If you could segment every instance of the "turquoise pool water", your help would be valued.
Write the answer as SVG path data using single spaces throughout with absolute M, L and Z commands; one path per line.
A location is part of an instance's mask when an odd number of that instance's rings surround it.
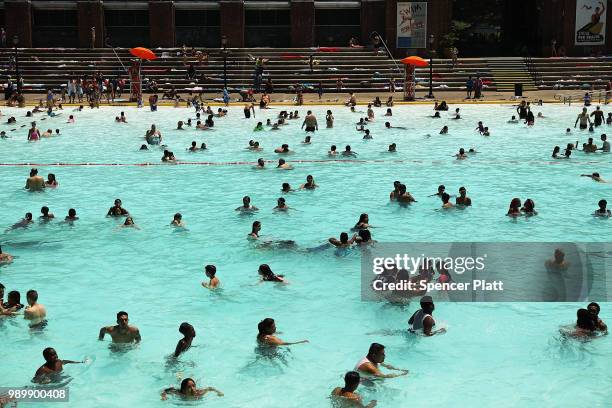
M 409 128 L 384 130 L 384 108 L 376 109 L 376 121 L 369 126 L 374 140 L 364 141 L 354 125 L 360 115 L 334 105 L 335 128 L 324 129 L 325 108 L 313 107 L 321 126 L 310 145 L 300 144 L 305 135 L 298 119 L 276 132 L 251 132 L 257 121 L 275 117 L 280 108 L 256 112 L 256 119 L 244 119 L 241 106 L 229 108 L 229 117 L 215 120 L 215 131 L 175 130 L 177 121 L 196 117 L 192 109 L 162 108 L 157 112 L 132 108 L 108 108 L 71 112 L 43 121 L 38 116 L 39 129 L 61 128 L 61 136 L 28 144 L 24 127 L 0 125 L 13 138 L 0 140 L 0 163 L 123 164 L 119 166 L 37 166 L 43 176 L 53 171 L 61 186 L 43 193 L 27 193 L 23 188 L 30 166 L 2 165 L 2 230 L 18 221 L 28 211 L 40 216 L 40 206 L 47 205 L 61 220 L 72 206 L 81 218 L 72 227 L 56 221 L 2 234 L 2 249 L 16 257 L 12 264 L 0 267 L 0 281 L 10 290 L 25 292 L 33 287 L 48 310 L 48 324 L 44 331 L 30 331 L 22 317 L 0 319 L 2 376 L 0 386 L 28 386 L 35 370 L 43 363 L 42 350 L 51 345 L 63 359 L 91 359 L 87 366 L 65 366 L 65 374 L 70 376 L 70 406 L 91 407 L 162 406 L 180 404 L 220 407 L 329 407 L 329 394 L 375 341 L 386 345 L 387 362 L 410 371 L 410 375 L 360 387 L 358 392 L 385 407 L 420 406 L 608 406 L 610 391 L 612 345 L 607 337 L 584 343 L 562 340 L 557 329 L 574 321 L 578 304 L 546 303 L 437 304 L 435 316 L 448 333 L 430 338 L 406 335 L 407 320 L 419 304 L 402 307 L 361 301 L 359 251 L 340 257 L 331 250 L 305 252 L 354 225 L 360 213 L 369 212 L 373 238 L 381 242 L 466 241 L 609 241 L 610 221 L 591 217 L 600 198 L 612 199 L 612 184 L 599 184 L 578 175 L 597 171 L 612 180 L 610 155 L 575 153 L 569 161 L 551 161 L 552 147 L 586 139 L 589 132 L 574 131 L 568 137 L 564 128 L 571 127 L 580 108 L 549 105 L 533 109 L 546 115 L 532 127 L 505 123 L 514 112 L 510 105 L 460 105 L 463 120 L 431 119 L 431 106 L 394 107 L 391 124 Z M 118 310 L 127 310 L 131 324 L 138 326 L 144 341 L 133 349 L 119 354 L 97 338 L 100 327 L 114 324 Z M 177 377 L 193 377 L 200 386 L 214 386 L 226 394 L 221 398 L 209 394 L 200 402 L 159 401 L 162 388 L 179 384 Z M 256 351 L 257 322 L 273 316 L 284 340 L 311 340 L 266 357 Z M 145 131 L 154 122 L 161 131 L 168 146 L 180 160 L 215 164 L 160 165 L 161 150 L 138 151 Z M 439 200 L 430 196 L 441 183 L 454 195 L 460 186 L 466 186 L 474 206 L 466 211 L 442 212 Z M 262 237 L 297 241 L 298 250 L 263 249 L 245 240 L 254 220 L 262 221 Z M 296 153 L 288 157 L 295 170 L 254 170 L 251 164 L 228 164 L 279 159 L 272 149 L 286 142 Z M 512 197 L 533 198 L 540 215 L 513 221 L 504 216 Z M 104 217 L 115 198 L 120 198 L 142 230 L 115 229 L 119 221 Z M 178 327 L 185 320 L 198 331 L 192 347 L 174 363 L 167 362 L 179 338 Z M 418 202 L 404 209 L 388 201 L 394 179 L 403 181 Z M 264 262 L 288 278 L 290 285 L 258 284 L 257 267 Z M 204 264 L 215 264 L 224 289 L 214 294 L 202 287 Z M 328 161 L 329 145 L 352 145 L 359 161 Z M 320 189 L 280 194 L 283 181 L 297 188 L 312 173 Z M 256 215 L 241 215 L 234 211 L 246 194 L 260 210 Z M 282 215 L 271 211 L 280 195 L 296 210 Z M 479 153 L 461 162 L 452 157 L 460 147 L 475 147 Z M 179 231 L 168 226 L 175 212 L 181 212 L 189 230 Z M 16 115 L 19 125 L 29 123 L 24 110 L 6 109 L 3 118 Z M 210 150 L 190 154 L 185 150 L 193 140 L 207 143 Z M 480 119 L 492 130 L 487 139 L 473 130 Z M 258 153 L 245 150 L 250 139 L 259 140 L 264 150 Z M 128 124 L 113 123 L 121 109 L 127 114 Z M 608 321 L 610 303 L 602 303 L 601 318 Z M 385 153 L 391 142 L 397 143 L 398 153 Z M 450 127 L 449 135 L 437 135 L 444 124 Z M 76 124 L 65 124 L 68 114 L 75 114 Z M 149 161 L 155 166 L 134 166 Z

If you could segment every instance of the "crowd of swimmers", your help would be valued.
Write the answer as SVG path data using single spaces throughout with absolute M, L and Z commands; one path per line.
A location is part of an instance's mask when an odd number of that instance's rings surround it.
M 386 362 L 385 347 L 378 343 L 372 343 L 366 355 L 344 377 L 344 385 L 334 388 L 331 395 L 354 402 L 357 406 L 374 407 L 376 400 L 365 404 L 356 391 L 364 377 L 390 378 L 408 375 L 408 370 L 397 368 Z M 4 303 L 4 286 L 0 283 L 0 315 L 4 317 L 23 313 L 33 327 L 43 327 L 46 322 L 46 309 L 38 300 L 38 291 L 30 290 L 26 293 L 27 306 L 22 305 L 19 291 L 10 291 Z M 352 237 L 346 232 L 328 239 L 328 244 L 337 248 L 369 245 L 376 242 L 372 239 L 370 219 L 367 213 L 362 213 L 351 231 Z M 420 307 L 409 319 L 409 331 L 427 336 L 444 334 L 445 328 L 436 329 L 433 314 L 435 307 L 432 297 L 426 295 L 421 298 Z M 102 341 L 107 336 L 115 343 L 140 343 L 141 335 L 137 327 L 129 324 L 128 312 L 120 311 L 116 317 L 116 325 L 101 327 L 98 338 Z M 577 320 L 572 336 L 583 337 L 607 332 L 607 325 L 599 318 L 600 306 L 592 302 L 586 309 L 577 310 Z M 256 340 L 259 345 L 267 347 L 289 346 L 308 342 L 308 340 L 286 341 L 279 337 L 274 319 L 266 318 L 258 323 Z M 86 362 L 60 359 L 55 349 L 50 347 L 43 350 L 44 363 L 34 374 L 35 382 L 44 382 L 64 369 L 64 365 Z M 188 399 L 201 397 L 211 392 L 223 397 L 222 392 L 212 387 L 198 388 L 193 378 L 184 378 L 179 387 L 164 388 L 161 395 L 164 400 L 171 394 Z M 465 187 L 461 185 L 456 196 L 449 194 L 443 184 L 430 197 L 440 198 L 442 209 L 465 208 L 473 205 Z M 374 107 L 383 106 L 378 98 L 364 112 L 356 110 L 354 94 L 347 103 L 352 112 L 367 114 L 356 123 L 356 130 L 364 132 L 364 139 L 373 138 L 367 126 L 375 119 Z M 48 173 L 46 181 L 33 167 L 24 187 L 31 192 L 59 186 L 54 173 Z M 164 151 L 163 162 L 177 161 L 173 153 L 165 148 L 161 133 L 153 124 L 145 133 L 142 149 L 148 149 L 147 145 L 159 145 Z M 173 353 L 175 359 L 189 349 L 196 336 L 195 328 L 186 321 L 179 326 L 179 333 L 183 336 L 178 342 Z M 601 126 L 606 118 L 598 106 L 590 115 L 585 107 L 574 124 L 584 130 Z M 507 215 L 513 217 L 537 215 L 534 201 L 528 198 L 523 203 L 520 198 L 512 198 Z M 215 114 L 209 106 L 201 111 L 208 116 L 202 122 L 200 112 L 196 111 L 195 128 L 202 130 L 213 130 L 215 118 L 227 117 L 228 111 L 220 108 Z M 389 196 L 390 200 L 405 206 L 417 202 L 401 181 L 395 181 Z M 108 217 L 126 217 L 121 227 L 138 228 L 129 212 L 123 207 L 120 198 L 107 211 Z M 261 264 L 257 271 L 261 282 L 290 283 L 284 275 L 275 273 L 268 264 Z M 201 284 L 206 289 L 215 290 L 221 287 L 216 266 L 209 264 L 204 267 L 205 280 Z M 302 144 L 310 144 L 312 134 L 320 129 L 316 117 L 309 109 L 300 127 L 308 133 Z M 274 124 L 269 119 L 265 126 L 275 131 L 291 120 L 301 119 L 298 111 L 293 112 L 282 111 Z M 517 108 L 517 116 L 528 125 L 534 125 L 535 118 L 528 103 L 522 102 Z M 602 147 L 594 147 L 592 138 L 582 146 L 584 152 L 610 152 L 610 145 L 605 134 L 601 134 Z M 252 204 L 249 196 L 245 196 L 236 211 L 250 213 L 260 211 Z M 607 217 L 612 215 L 606 200 L 602 199 L 593 215 Z M 328 152 L 330 156 L 340 155 L 353 157 L 357 156 L 349 144 L 341 154 L 333 144 Z M 260 240 L 261 221 L 253 221 L 248 240 Z M 27 213 L 25 218 L 8 229 L 26 228 L 34 222 L 32 213 Z M 299 190 L 313 190 L 319 187 L 312 175 L 308 175 Z M 28 134 L 28 141 L 35 141 L 44 137 L 33 122 Z M 41 210 L 40 222 L 48 222 L 56 217 L 46 205 Z M 294 208 L 288 205 L 285 197 L 279 197 L 274 211 L 286 211 Z M 170 225 L 177 227 L 186 227 L 181 213 L 175 213 Z M 433 118 L 440 118 L 440 111 L 450 110 L 445 101 L 435 105 Z M 13 256 L 3 252 L 0 246 L 0 265 L 14 262 Z M 276 154 L 287 155 L 293 153 L 288 144 L 284 144 L 274 150 Z M 332 111 L 328 109 L 325 119 L 326 128 L 332 128 L 335 120 Z M 460 148 L 455 157 L 465 159 L 476 150 Z M 482 136 L 490 136 L 489 128 L 479 121 L 476 129 Z M 76 209 L 70 208 L 64 222 L 78 221 Z M 187 150 L 192 152 L 207 149 L 205 142 L 199 146 L 194 140 Z M 192 118 L 177 123 L 177 131 L 192 126 Z M 605 182 L 600 173 L 581 174 L 597 182 Z M 244 107 L 244 117 L 256 116 L 253 104 Z M 287 170 L 294 168 L 283 159 L 279 159 L 277 168 Z M 258 141 L 251 140 L 247 149 L 255 151 L 262 150 Z M 384 117 L 392 117 L 393 100 L 389 99 Z M 283 183 L 281 193 L 294 192 L 289 183 Z M 118 123 L 128 123 L 122 111 L 114 120 Z M 260 157 L 255 168 L 264 170 L 266 162 Z M 568 146 L 567 158 L 577 148 L 577 144 Z M 385 128 L 405 129 L 386 121 Z M 451 119 L 462 119 L 458 107 Z M 263 123 L 259 122 L 253 131 L 265 130 Z M 450 275 L 440 273 L 440 280 L 451 279 Z M 389 152 L 395 152 L 397 146 L 393 142 L 389 147 Z M 444 126 L 439 133 L 448 134 L 448 126 Z M 557 158 L 560 150 L 557 146 L 552 157 Z M 612 112 L 605 123 L 612 125 Z M 513 115 L 509 123 L 520 123 Z M 72 114 L 67 123 L 75 123 Z M 292 245 L 294 241 L 284 241 Z M 46 133 L 53 133 L 50 128 Z

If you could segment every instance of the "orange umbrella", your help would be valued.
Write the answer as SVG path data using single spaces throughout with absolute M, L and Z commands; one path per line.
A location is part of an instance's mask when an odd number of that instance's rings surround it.
M 426 67 L 429 65 L 427 61 L 420 57 L 416 56 L 409 56 L 399 61 L 402 63 L 408 65 L 412 65 L 418 67 Z
M 129 50 L 132 55 L 142 59 L 149 60 L 153 60 L 157 58 L 157 57 L 154 52 L 149 49 L 141 47 L 135 47 L 137 48 L 132 48 Z

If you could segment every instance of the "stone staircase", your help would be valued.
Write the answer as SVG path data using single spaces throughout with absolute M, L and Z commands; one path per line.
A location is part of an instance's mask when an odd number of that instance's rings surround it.
M 275 92 L 292 92 L 298 83 L 308 90 L 314 90 L 321 81 L 325 92 L 336 92 L 337 79 L 341 77 L 343 84 L 342 92 L 381 92 L 388 91 L 390 79 L 395 79 L 398 88 L 402 85 L 403 66 L 382 53 L 375 53 L 369 50 L 342 47 L 324 51 L 316 48 L 288 48 L 282 49 L 258 48 L 228 49 L 227 64 L 227 77 L 228 87 L 232 92 L 253 87 L 254 64 L 253 57 L 262 57 L 268 59 L 265 65 L 263 80 L 272 79 Z M 70 77 L 89 75 L 99 71 L 106 77 L 127 76 L 121 64 L 129 66 L 130 55 L 128 49 L 119 48 L 89 49 L 38 49 L 18 49 L 20 71 L 25 81 L 24 92 L 39 93 L 51 89 L 58 91 Z M 187 64 L 194 63 L 197 70 L 197 80 L 187 79 L 187 68 L 177 48 L 154 50 L 159 58 L 143 64 L 142 69 L 143 77 L 155 80 L 161 92 L 173 86 L 180 92 L 221 92 L 224 81 L 224 59 L 220 49 L 197 49 L 209 53 L 208 64 L 198 65 L 193 57 L 187 57 Z M 450 60 L 434 59 L 433 85 L 435 90 L 463 91 L 467 77 L 479 74 L 486 79 L 488 90 L 495 89 L 495 84 L 491 81 L 486 61 L 482 59 L 462 59 L 453 70 Z M 7 74 L 15 78 L 14 68 L 9 69 L 9 59 L 15 52 L 10 49 L 0 50 L 0 65 Z M 429 85 L 429 68 L 418 68 L 416 72 L 418 89 L 426 90 Z M 311 54 L 317 62 L 311 72 L 308 61 Z
M 519 57 L 515 58 L 491 58 L 486 61 L 494 81 L 496 85 L 497 90 L 501 92 L 514 92 L 514 88 L 515 84 L 522 84 L 523 88 L 523 91 L 533 91 L 538 89 L 522 58 Z

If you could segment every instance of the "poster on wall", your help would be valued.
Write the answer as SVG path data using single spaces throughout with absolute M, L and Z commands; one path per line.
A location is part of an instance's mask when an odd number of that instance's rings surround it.
M 601 45 L 605 44 L 606 15 L 607 11 L 606 6 L 606 1 L 594 0 L 576 0 L 575 45 Z
M 401 2 L 397 4 L 397 33 L 396 48 L 427 48 L 427 2 Z

